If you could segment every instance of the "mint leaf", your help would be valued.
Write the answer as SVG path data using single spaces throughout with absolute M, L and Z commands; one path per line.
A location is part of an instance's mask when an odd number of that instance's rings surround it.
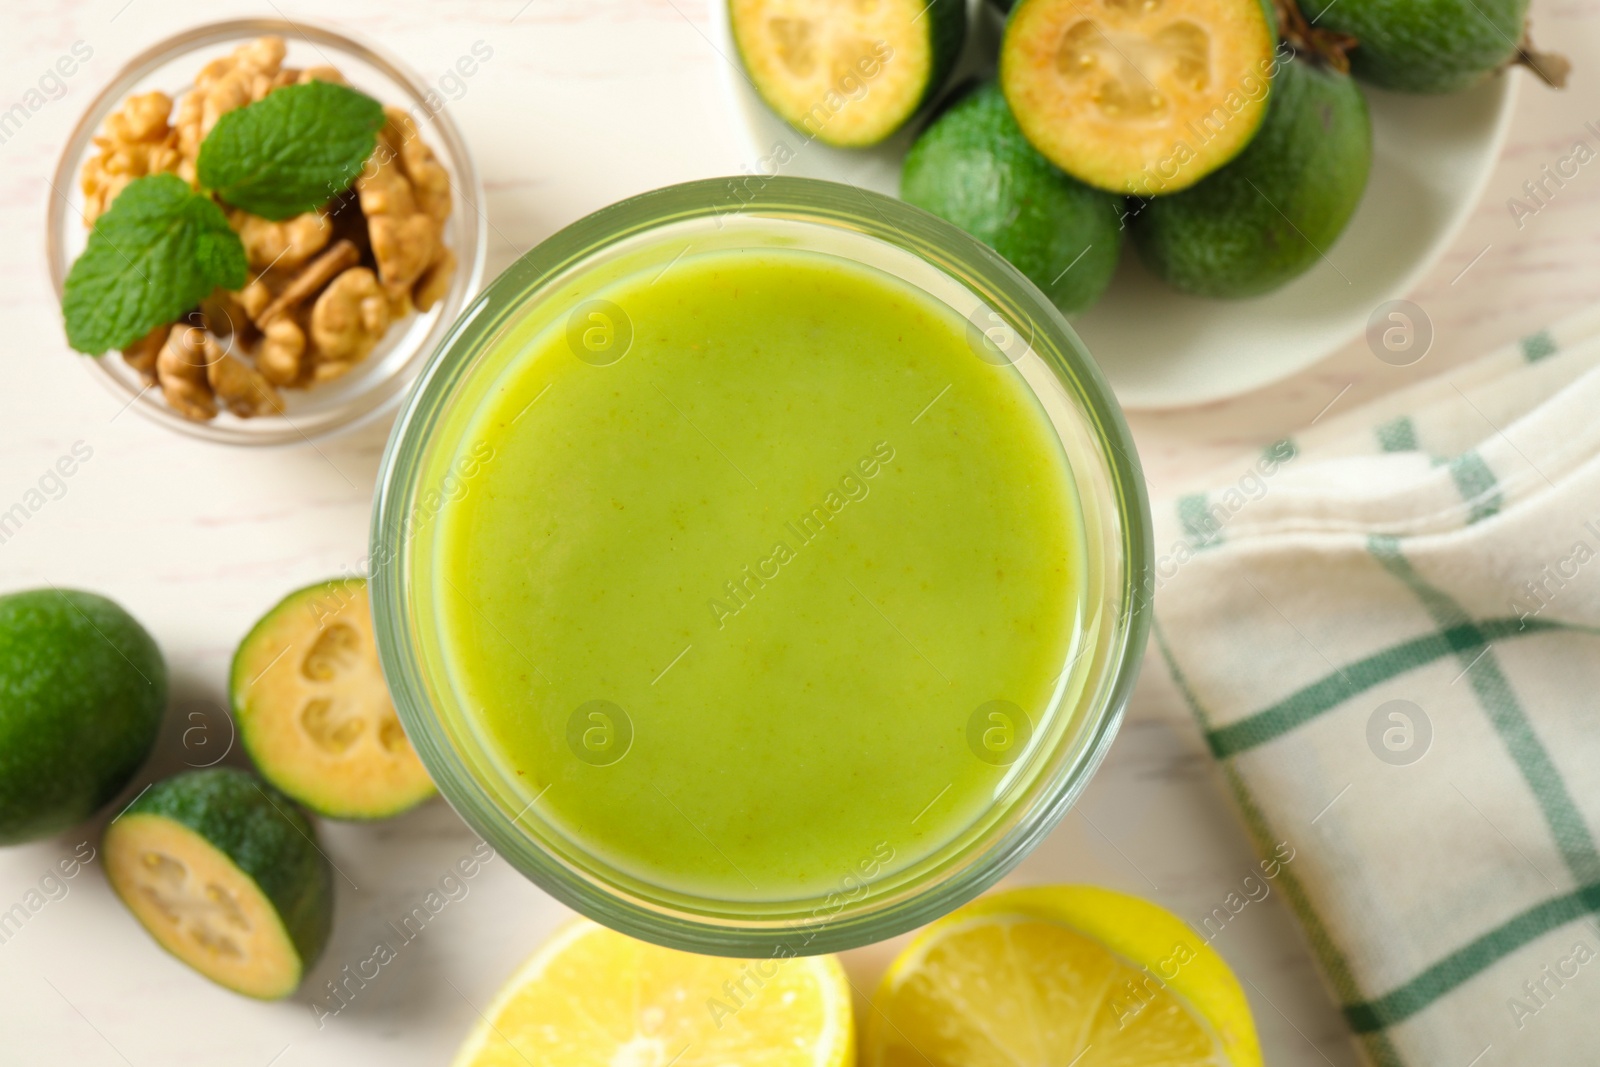
M 197 172 L 202 186 L 215 192 L 226 203 L 276 222 L 320 207 L 350 186 L 374 150 L 377 133 L 386 122 L 381 104 L 369 97 L 342 85 L 317 81 L 275 89 L 258 102 L 223 114 L 200 147 Z
M 97 356 L 110 349 L 122 349 L 163 323 L 176 321 L 216 288 L 239 289 L 247 282 L 245 250 L 220 207 L 172 174 L 140 177 L 126 186 L 94 224 L 85 250 L 73 264 L 65 282 L 62 306 L 69 343 L 79 352 Z

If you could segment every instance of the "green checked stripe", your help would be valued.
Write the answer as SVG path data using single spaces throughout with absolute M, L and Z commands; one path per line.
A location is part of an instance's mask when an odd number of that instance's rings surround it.
M 1244 497 L 1238 505 L 1226 505 L 1227 493 L 1221 494 L 1224 501 L 1221 520 L 1212 512 L 1209 496 L 1203 492 L 1179 497 L 1175 503 L 1176 514 L 1182 528 L 1185 540 L 1195 552 L 1213 548 L 1223 543 L 1223 522 L 1245 506 Z M 1296 458 L 1299 453 L 1298 447 L 1292 439 L 1284 438 L 1268 446 L 1262 453 L 1261 461 L 1272 465 L 1271 469 L 1262 469 L 1262 473 L 1269 477 L 1275 472 L 1277 467 Z
M 1345 1017 L 1355 1032 L 1370 1036 L 1416 1014 L 1511 953 L 1545 933 L 1600 910 L 1600 859 L 1588 828 L 1560 776 L 1527 719 L 1492 650 L 1487 624 L 1473 623 L 1459 603 L 1421 577 L 1401 553 L 1397 538 L 1375 535 L 1369 539 L 1369 551 L 1415 595 L 1444 633 L 1457 635 L 1451 642 L 1476 696 L 1533 793 L 1569 870 L 1581 888 L 1530 908 L 1461 947 L 1382 997 L 1344 1005 Z
M 1552 335 L 1547 329 L 1520 339 L 1519 346 L 1526 361 L 1530 363 L 1536 362 L 1555 354 L 1559 348 Z
M 1591 884 L 1530 908 L 1499 927 L 1481 936 L 1422 972 L 1410 981 L 1378 999 L 1344 1006 L 1343 1013 L 1351 1026 L 1357 1033 L 1370 1033 L 1393 1025 L 1415 1014 L 1500 959 L 1545 933 L 1600 910 L 1600 884 Z
M 1465 632 L 1470 639 L 1455 648 L 1466 678 L 1536 799 L 1576 884 L 1583 885 L 1600 882 L 1600 853 L 1565 784 L 1527 718 L 1490 645 L 1491 637 L 1448 595 L 1422 578 L 1400 552 L 1398 540 L 1390 536 L 1374 535 L 1367 545 L 1379 562 L 1414 593 L 1439 627 L 1446 631 Z
M 1361 993 L 1349 963 L 1313 906 L 1310 896 L 1290 865 L 1285 863 L 1280 871 L 1280 883 L 1340 1001 L 1345 1005 L 1357 1002 Z M 1276 834 L 1233 763 L 1221 764 L 1248 831 L 1260 855 L 1271 855 L 1283 838 Z M 1210 717 L 1193 691 L 1186 676 L 1174 657 L 1158 620 L 1152 619 L 1151 633 L 1181 695 L 1202 729 L 1209 729 Z M 1405 1067 L 1404 1062 L 1387 1034 L 1380 1031 L 1360 1035 L 1373 1067 Z
M 1381 996 L 1362 1000 L 1353 970 L 1313 907 L 1310 895 L 1296 877 L 1285 878 L 1284 888 L 1340 998 L 1344 1015 L 1375 1064 L 1394 1067 L 1402 1061 L 1386 1030 L 1420 1012 L 1516 950 L 1548 932 L 1600 911 L 1600 852 L 1565 783 L 1533 729 L 1492 649 L 1494 641 L 1543 632 L 1597 632 L 1589 628 L 1525 619 L 1473 620 L 1458 602 L 1422 577 L 1401 552 L 1398 538 L 1376 535 L 1367 540 L 1370 554 L 1417 597 L 1439 630 L 1348 665 L 1271 707 L 1225 727 L 1214 727 L 1171 651 L 1158 623 L 1152 631 L 1175 681 L 1223 767 L 1257 848 L 1270 852 L 1277 840 L 1234 765 L 1226 760 L 1290 732 L 1386 679 L 1454 655 L 1476 698 L 1534 796 L 1578 889 L 1535 905 L 1467 943 Z
M 1214 547 L 1222 542 L 1221 526 L 1209 513 L 1206 494 L 1191 494 L 1179 498 L 1177 502 L 1177 513 L 1186 539 L 1195 551 Z
M 1347 1005 L 1357 1001 L 1360 994 L 1350 965 L 1313 906 L 1309 894 L 1289 863 L 1280 868 L 1279 884 L 1300 922 L 1340 1001 Z M 1270 855 L 1282 839 L 1274 835 L 1267 820 L 1233 765 L 1224 764 L 1228 779 L 1251 836 L 1262 855 Z M 1373 1067 L 1405 1067 L 1405 1063 L 1389 1035 L 1380 1028 L 1367 1033 L 1357 1030 Z
M 1399 416 L 1376 427 L 1375 433 L 1381 450 L 1388 453 L 1418 451 L 1419 445 L 1414 424 L 1409 416 Z
M 1403 643 L 1357 661 L 1309 685 L 1264 710 L 1225 726 L 1207 731 L 1206 739 L 1216 759 L 1225 759 L 1257 747 L 1291 731 L 1377 685 L 1451 655 L 1459 655 L 1466 650 L 1475 653 L 1487 642 L 1571 627 L 1535 619 L 1497 618 L 1476 622 L 1465 622 Z
M 1460 494 L 1470 507 L 1468 523 L 1472 524 L 1497 514 L 1503 503 L 1496 476 L 1488 465 L 1476 451 L 1472 450 L 1462 454 L 1449 462 L 1449 472 Z

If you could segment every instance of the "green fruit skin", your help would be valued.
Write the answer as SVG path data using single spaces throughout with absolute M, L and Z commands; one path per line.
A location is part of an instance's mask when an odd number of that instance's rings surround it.
M 928 0 L 927 10 L 921 19 L 928 25 L 932 58 L 928 83 L 925 87 L 919 106 L 925 106 L 933 100 L 952 72 L 966 39 L 968 28 L 966 0 Z
M 1259 134 L 1231 164 L 1181 192 L 1130 207 L 1132 237 L 1142 259 L 1156 274 L 1177 288 L 1200 296 L 1234 298 L 1254 296 L 1278 288 L 1314 265 L 1331 247 L 1355 211 L 1367 182 L 1372 156 L 1371 127 L 1364 96 L 1350 77 L 1297 60 L 1282 65 L 1275 80 L 1272 102 Z
M 1091 307 L 1110 282 L 1120 253 L 1119 198 L 1068 177 L 1032 147 L 1017 124 L 998 85 L 989 82 L 968 93 L 939 115 L 907 154 L 901 177 L 901 198 L 955 224 L 996 250 L 1049 296 L 1064 313 L 1073 314 Z
M 1338 0 L 1313 19 L 1315 27 L 1352 35 L 1359 43 L 1349 54 L 1352 75 L 1375 86 L 1413 93 L 1445 93 L 1467 88 L 1513 59 L 1522 38 L 1530 0 Z
M 165 817 L 192 830 L 224 854 L 257 884 L 275 908 L 301 960 L 304 975 L 324 949 L 332 926 L 333 888 L 331 865 L 316 845 L 316 830 L 294 802 L 252 773 L 230 766 L 186 772 L 156 783 L 129 805 L 120 817 L 137 814 Z
M 94 593 L 50 588 L 0 596 L 0 846 L 46 837 L 83 821 L 115 797 L 144 762 L 157 739 L 167 699 L 168 675 L 160 650 L 148 632 L 118 604 Z

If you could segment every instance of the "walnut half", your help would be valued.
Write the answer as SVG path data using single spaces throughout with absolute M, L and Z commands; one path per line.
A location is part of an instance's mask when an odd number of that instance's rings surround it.
M 93 139 L 100 151 L 84 163 L 80 178 L 80 186 L 84 194 L 83 220 L 86 226 L 92 225 L 124 188 L 137 177 L 177 171 L 181 162 L 176 131 L 167 123 L 173 101 L 163 92 L 151 92 L 128 98 L 106 121 L 103 131 Z
M 340 375 L 369 354 L 390 324 L 389 301 L 373 272 L 365 267 L 355 267 L 341 273 L 318 298 L 313 308 L 311 320 L 311 334 L 320 362 L 314 373 L 321 380 Z M 328 363 L 339 364 L 337 368 L 323 369 Z
M 207 376 L 207 368 L 216 352 L 203 328 L 181 321 L 170 328 L 167 339 L 156 360 L 157 379 L 168 403 L 183 416 L 195 421 L 207 421 L 215 417 L 218 410 Z
M 225 351 L 204 327 L 187 322 L 181 322 L 172 326 L 156 359 L 156 377 L 169 404 L 187 419 L 206 422 L 217 415 L 219 401 L 235 415 L 242 418 L 283 412 L 283 402 L 268 380 L 243 361 Z

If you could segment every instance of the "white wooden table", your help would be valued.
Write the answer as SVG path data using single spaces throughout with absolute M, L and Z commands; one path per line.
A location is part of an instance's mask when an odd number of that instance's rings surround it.
M 42 260 L 47 177 L 67 132 L 92 95 L 132 53 L 198 20 L 271 13 L 341 25 L 380 41 L 425 76 L 438 77 L 481 39 L 494 53 L 451 104 L 488 185 L 491 277 L 552 231 L 613 200 L 664 184 L 739 170 L 737 142 L 726 126 L 704 0 L 362 0 L 334 5 L 295 0 L 186 4 L 170 0 L 11 0 L 0 12 L 0 113 L 17 103 L 77 40 L 94 56 L 0 145 L 0 511 L 12 504 L 79 439 L 94 449 L 61 498 L 52 500 L 0 546 L 0 589 L 70 584 L 118 598 L 157 635 L 174 674 L 174 706 L 158 763 L 139 781 L 183 767 L 183 731 L 221 699 L 229 655 L 248 625 L 284 591 L 353 566 L 363 556 L 370 498 L 386 426 L 311 447 L 256 452 L 203 446 L 124 413 L 66 347 Z M 472 845 L 473 836 L 441 801 L 385 825 L 325 827 L 329 850 L 341 870 L 336 934 L 305 992 L 283 1004 L 257 1004 L 214 987 L 162 953 L 112 896 L 96 860 L 0 945 L 0 1063 L 150 1066 L 443 1063 L 503 979 L 565 913 L 501 861 L 491 864 L 337 1016 L 317 1021 L 310 1002 L 324 982 L 369 956 L 384 923 L 407 912 Z M 1597 0 L 1535 0 L 1540 42 L 1568 52 L 1578 68 L 1565 95 L 1525 85 L 1512 138 L 1481 206 L 1448 256 L 1413 294 L 1438 331 L 1432 353 L 1402 370 L 1378 362 L 1360 340 L 1294 379 L 1224 404 L 1131 418 L 1154 494 L 1167 495 L 1240 452 L 1449 366 L 1591 302 L 1600 294 L 1600 166 L 1587 166 L 1519 229 L 1505 202 L 1581 137 L 1590 141 L 1600 49 Z M 1194 920 L 1211 911 L 1252 871 L 1254 861 L 1214 768 L 1159 666 L 1151 662 L 1112 754 L 1080 805 L 1013 880 L 1091 881 L 1150 896 Z M 1353 1064 L 1356 1060 L 1291 915 L 1275 895 L 1241 913 L 1214 942 L 1246 981 L 1271 1064 Z M 50 840 L 0 851 L 0 911 L 9 908 L 82 841 L 98 844 L 99 822 Z M 859 988 L 868 990 L 896 944 L 852 952 L 846 961 Z

